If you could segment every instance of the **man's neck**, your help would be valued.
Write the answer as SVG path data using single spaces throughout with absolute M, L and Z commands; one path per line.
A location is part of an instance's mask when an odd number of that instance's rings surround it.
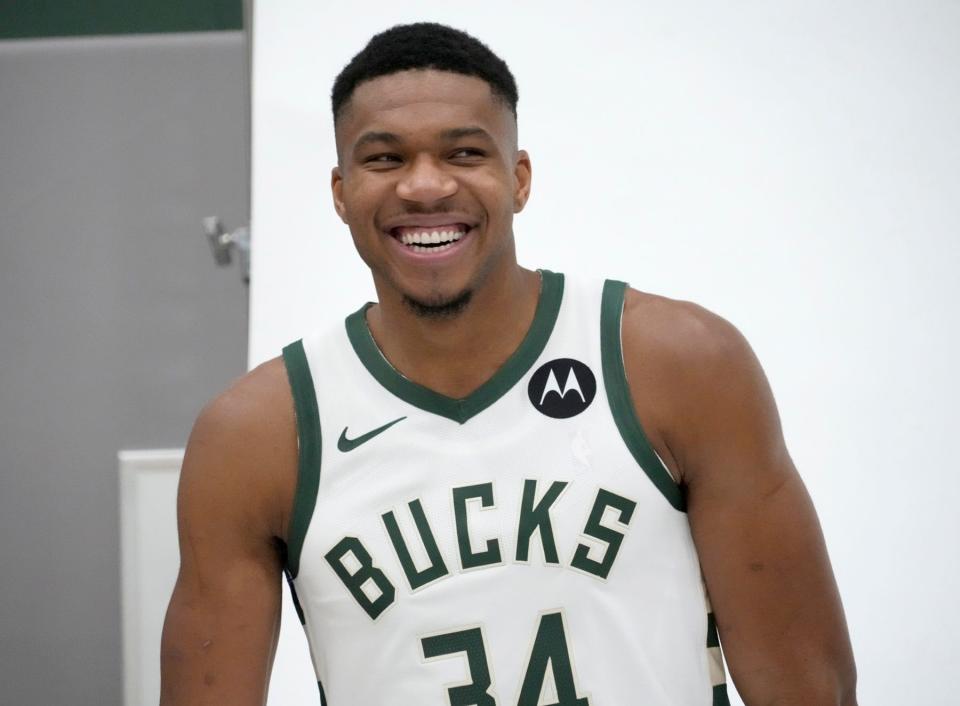
M 539 298 L 540 280 L 539 274 L 517 266 L 503 276 L 490 279 L 477 289 L 462 312 L 447 318 L 422 317 L 400 300 L 381 296 L 382 302 L 367 311 L 368 326 L 383 355 L 405 377 L 441 394 L 454 398 L 466 397 L 494 375 L 520 345 L 532 323 Z

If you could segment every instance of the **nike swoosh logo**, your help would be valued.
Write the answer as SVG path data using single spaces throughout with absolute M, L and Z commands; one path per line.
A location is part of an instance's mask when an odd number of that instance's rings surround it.
M 339 438 L 337 446 L 341 452 L 348 452 L 365 443 L 386 430 L 395 424 L 405 419 L 405 415 L 373 430 L 353 439 L 348 439 L 346 435 L 348 427 L 345 427 Z

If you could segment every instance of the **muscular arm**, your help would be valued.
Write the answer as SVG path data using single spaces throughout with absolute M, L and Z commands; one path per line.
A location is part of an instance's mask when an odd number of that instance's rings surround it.
M 842 608 L 815 510 L 785 446 L 775 402 L 761 366 L 743 336 L 727 322 L 692 303 L 645 300 L 646 295 L 631 292 L 625 308 L 623 334 L 627 372 L 638 414 L 654 418 L 655 436 L 686 492 L 689 519 L 729 668 L 738 690 L 748 706 L 856 705 L 854 662 Z
M 205 408 L 194 426 L 185 455 L 178 493 L 178 519 L 181 567 L 167 613 L 161 642 L 161 706 L 195 706 L 219 704 L 263 706 L 280 623 L 282 554 L 278 537 L 284 537 L 287 477 L 295 465 L 296 444 L 289 393 L 279 364 L 274 361 L 252 372 Z

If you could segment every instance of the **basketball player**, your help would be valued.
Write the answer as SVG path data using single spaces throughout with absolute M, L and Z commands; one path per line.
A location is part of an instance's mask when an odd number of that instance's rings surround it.
M 289 579 L 317 673 L 320 702 L 338 706 L 703 706 L 728 703 L 720 643 L 738 689 L 748 705 L 855 705 L 855 669 L 844 618 L 815 511 L 785 447 L 771 390 L 750 347 L 735 327 L 699 306 L 644 293 L 620 283 L 519 267 L 511 222 L 530 197 L 531 159 L 517 144 L 517 89 L 507 65 L 476 39 L 439 24 L 398 26 L 374 37 L 337 78 L 332 93 L 338 160 L 332 174 L 333 203 L 373 276 L 379 302 L 359 308 L 335 329 L 308 335 L 244 377 L 204 409 L 193 430 L 184 460 L 178 502 L 181 567 L 166 619 L 162 645 L 162 705 L 264 704 L 280 619 L 282 572 Z

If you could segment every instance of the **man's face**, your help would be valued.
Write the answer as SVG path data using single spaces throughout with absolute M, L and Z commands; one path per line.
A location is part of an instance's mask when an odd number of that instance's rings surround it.
M 399 297 L 432 307 L 444 306 L 472 291 L 492 274 L 504 273 L 515 264 L 512 224 L 513 214 L 523 209 L 529 193 L 531 171 L 528 155 L 516 149 L 516 125 L 510 109 L 494 98 L 489 85 L 481 79 L 444 71 L 412 70 L 381 77 L 358 85 L 336 127 L 339 163 L 332 173 L 332 189 L 336 211 L 350 228 L 358 252 L 371 269 L 381 298 L 395 292 Z

